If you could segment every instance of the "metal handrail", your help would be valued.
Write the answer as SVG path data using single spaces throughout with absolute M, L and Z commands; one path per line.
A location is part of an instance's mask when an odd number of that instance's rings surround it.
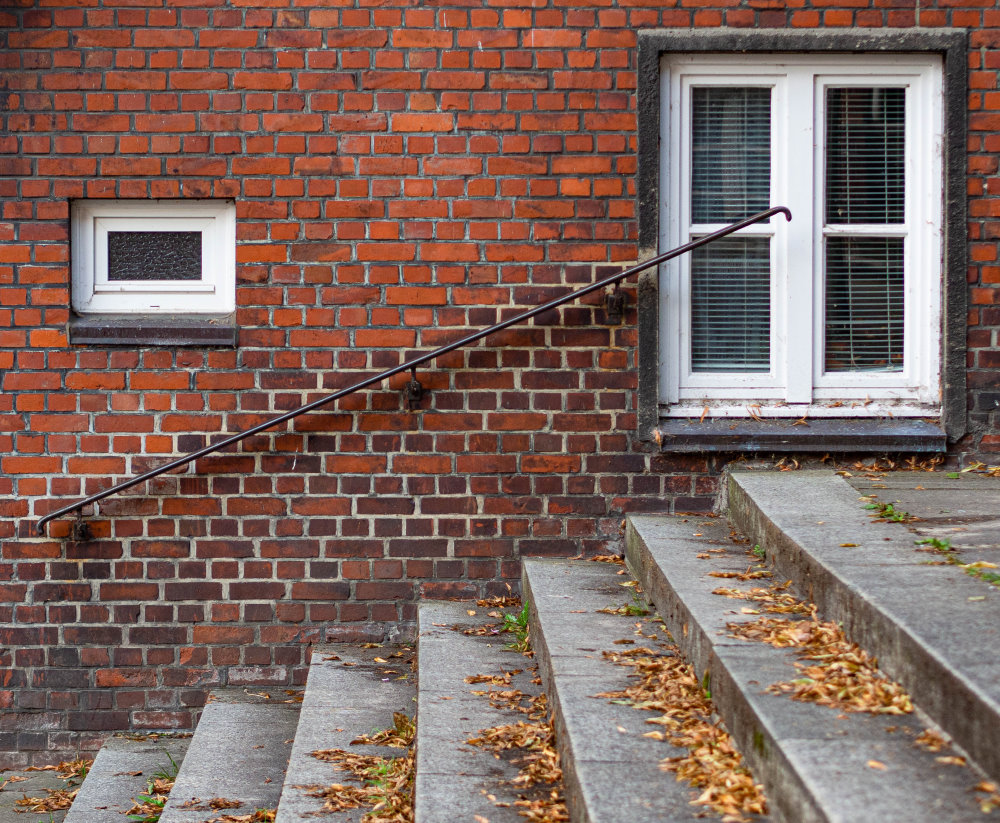
M 44 534 L 46 523 L 175 469 L 330 403 L 407 370 L 415 371 L 418 366 L 566 303 L 598 290 L 617 283 L 630 276 L 662 263 L 780 213 L 790 221 L 793 216 L 787 207 L 774 207 L 652 258 L 635 266 L 553 299 L 504 321 L 468 335 L 345 388 L 181 457 L 77 502 L 63 507 L 42 517 L 35 526 L 36 534 Z

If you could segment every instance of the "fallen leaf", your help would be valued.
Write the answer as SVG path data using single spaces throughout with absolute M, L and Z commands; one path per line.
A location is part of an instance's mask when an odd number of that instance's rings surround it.
M 875 760 L 868 760 L 866 765 L 870 768 L 884 771 L 887 770 L 887 766 L 883 763 L 879 761 Z

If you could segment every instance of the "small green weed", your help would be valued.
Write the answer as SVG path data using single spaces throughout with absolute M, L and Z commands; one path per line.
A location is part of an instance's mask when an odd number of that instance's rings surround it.
M 710 673 L 707 669 L 704 673 L 702 680 L 702 691 L 706 700 L 712 700 L 712 695 L 710 686 L 711 682 L 711 677 Z
M 876 517 L 891 522 L 904 523 L 916 519 L 907 512 L 895 509 L 893 504 L 887 503 L 871 502 L 865 506 L 866 509 L 874 511 Z
M 996 587 L 1000 587 L 1000 573 L 989 570 L 997 567 L 993 564 L 983 562 L 963 563 L 948 539 L 927 538 L 915 541 L 916 544 L 928 546 L 943 556 L 947 564 L 959 567 L 967 574 Z
M 753 556 L 762 561 L 766 559 L 766 550 L 762 548 L 758 543 L 749 551 Z
M 501 631 L 514 633 L 516 640 L 512 643 L 507 647 L 523 653 L 531 647 L 528 638 L 529 632 L 528 620 L 529 616 L 529 607 L 526 603 L 518 614 L 503 613 L 503 623 Z
M 930 538 L 920 539 L 914 542 L 918 545 L 925 545 L 937 551 L 944 552 L 950 552 L 954 551 L 948 539 Z
M 179 771 L 179 766 L 167 749 L 162 749 L 170 763 L 153 774 L 152 778 L 148 780 L 145 792 L 140 793 L 133 799 L 134 805 L 126 814 L 126 819 L 135 823 L 158 823 L 174 781 Z

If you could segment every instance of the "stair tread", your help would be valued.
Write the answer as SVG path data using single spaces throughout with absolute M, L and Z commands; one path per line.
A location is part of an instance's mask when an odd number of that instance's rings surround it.
M 516 823 L 523 820 L 514 804 L 518 794 L 509 783 L 519 771 L 507 758 L 496 758 L 489 750 L 466 743 L 484 729 L 526 719 L 522 713 L 492 706 L 488 698 L 471 692 L 490 689 L 488 684 L 468 684 L 464 678 L 476 675 L 492 675 L 521 669 L 503 689 L 517 689 L 531 696 L 540 693 L 541 687 L 533 683 L 532 661 L 507 647 L 511 634 L 476 636 L 462 634 L 463 629 L 497 621 L 481 609 L 470 609 L 467 603 L 424 601 L 418 609 L 418 711 L 415 794 L 415 823 L 475 820 L 477 815 L 494 823 Z
M 635 617 L 597 612 L 602 608 L 616 607 L 631 599 L 630 590 L 619 585 L 626 579 L 617 573 L 621 566 L 598 563 L 531 559 L 522 562 L 522 590 L 532 609 L 532 640 L 545 686 L 556 718 L 557 737 L 566 780 L 567 801 L 572 819 L 597 823 L 641 823 L 645 821 L 692 821 L 702 819 L 705 809 L 690 804 L 699 793 L 658 767 L 662 759 L 686 754 L 686 750 L 642 736 L 652 728 L 645 722 L 652 715 L 593 695 L 624 689 L 631 681 L 629 669 L 606 660 L 601 652 L 623 650 L 616 640 L 633 638 Z
M 410 667 L 411 650 L 407 648 L 405 659 L 392 658 L 393 648 L 362 649 L 352 644 L 331 644 L 313 651 L 303 702 L 276 818 L 276 823 L 297 823 L 317 813 L 324 801 L 308 796 L 308 787 L 353 782 L 349 774 L 335 769 L 331 764 L 310 756 L 310 752 L 327 749 L 345 749 L 357 754 L 399 757 L 402 749 L 383 746 L 350 745 L 361 734 L 392 727 L 395 711 L 413 716 L 415 688 Z M 323 821 L 357 820 L 360 812 L 352 810 L 347 812 L 322 814 Z M 390 661 L 384 664 L 374 663 L 376 656 Z
M 114 736 L 108 739 L 99 751 L 65 819 L 66 823 L 105 823 L 124 814 L 132 807 L 137 796 L 146 791 L 148 782 L 159 772 L 171 772 L 171 759 L 178 765 L 182 763 L 191 738 L 151 735 L 143 737 Z
M 769 684 L 799 678 L 793 652 L 727 636 L 726 625 L 756 619 L 740 612 L 745 602 L 710 593 L 718 587 L 747 588 L 761 585 L 761 581 L 746 583 L 709 576 L 709 572 L 742 572 L 755 561 L 730 539 L 730 529 L 724 521 L 686 517 L 630 515 L 627 559 L 673 635 L 698 672 L 709 671 L 714 703 L 758 779 L 764 783 L 775 814 L 792 821 L 851 821 L 864 820 L 957 823 L 981 816 L 972 789 L 981 777 L 971 769 L 937 762 L 935 754 L 913 746 L 913 739 L 932 724 L 921 714 L 893 716 L 841 712 L 764 691 Z
M 160 823 L 202 823 L 206 818 L 224 813 L 235 815 L 252 813 L 256 809 L 277 807 L 298 718 L 299 705 L 284 702 L 284 691 L 278 692 L 273 699 L 256 699 L 241 692 L 212 692 L 212 699 L 205 707 L 162 815 Z M 213 798 L 223 798 L 240 801 L 241 806 L 210 814 L 206 803 Z
M 976 579 L 954 566 L 927 565 L 933 556 L 917 551 L 917 535 L 899 523 L 876 522 L 859 498 L 859 492 L 833 472 L 743 473 L 732 474 L 730 497 L 733 521 L 755 541 L 768 541 L 769 558 L 787 575 L 806 587 L 827 618 L 843 622 L 846 634 L 879 658 L 881 666 L 908 689 L 919 704 L 996 779 L 1000 777 L 1000 659 L 983 652 L 1000 644 L 1000 589 Z M 956 486 L 955 495 L 977 493 L 978 485 L 972 490 Z M 1000 531 L 992 539 L 1000 544 Z

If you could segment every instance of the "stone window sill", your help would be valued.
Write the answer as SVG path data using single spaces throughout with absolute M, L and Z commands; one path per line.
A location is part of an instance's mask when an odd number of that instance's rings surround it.
M 794 420 L 757 420 L 737 418 L 719 418 L 702 421 L 694 419 L 666 418 L 659 421 L 660 451 L 674 453 L 722 452 L 781 452 L 814 453 L 879 452 L 893 453 L 945 452 L 947 444 L 946 433 L 938 423 L 920 419 L 812 419 L 806 424 L 795 424 Z
M 136 314 L 101 314 L 97 315 L 73 315 L 68 324 L 69 341 L 73 345 L 121 346 L 220 347 L 235 347 L 237 343 L 237 330 L 235 315 L 168 315 Z

